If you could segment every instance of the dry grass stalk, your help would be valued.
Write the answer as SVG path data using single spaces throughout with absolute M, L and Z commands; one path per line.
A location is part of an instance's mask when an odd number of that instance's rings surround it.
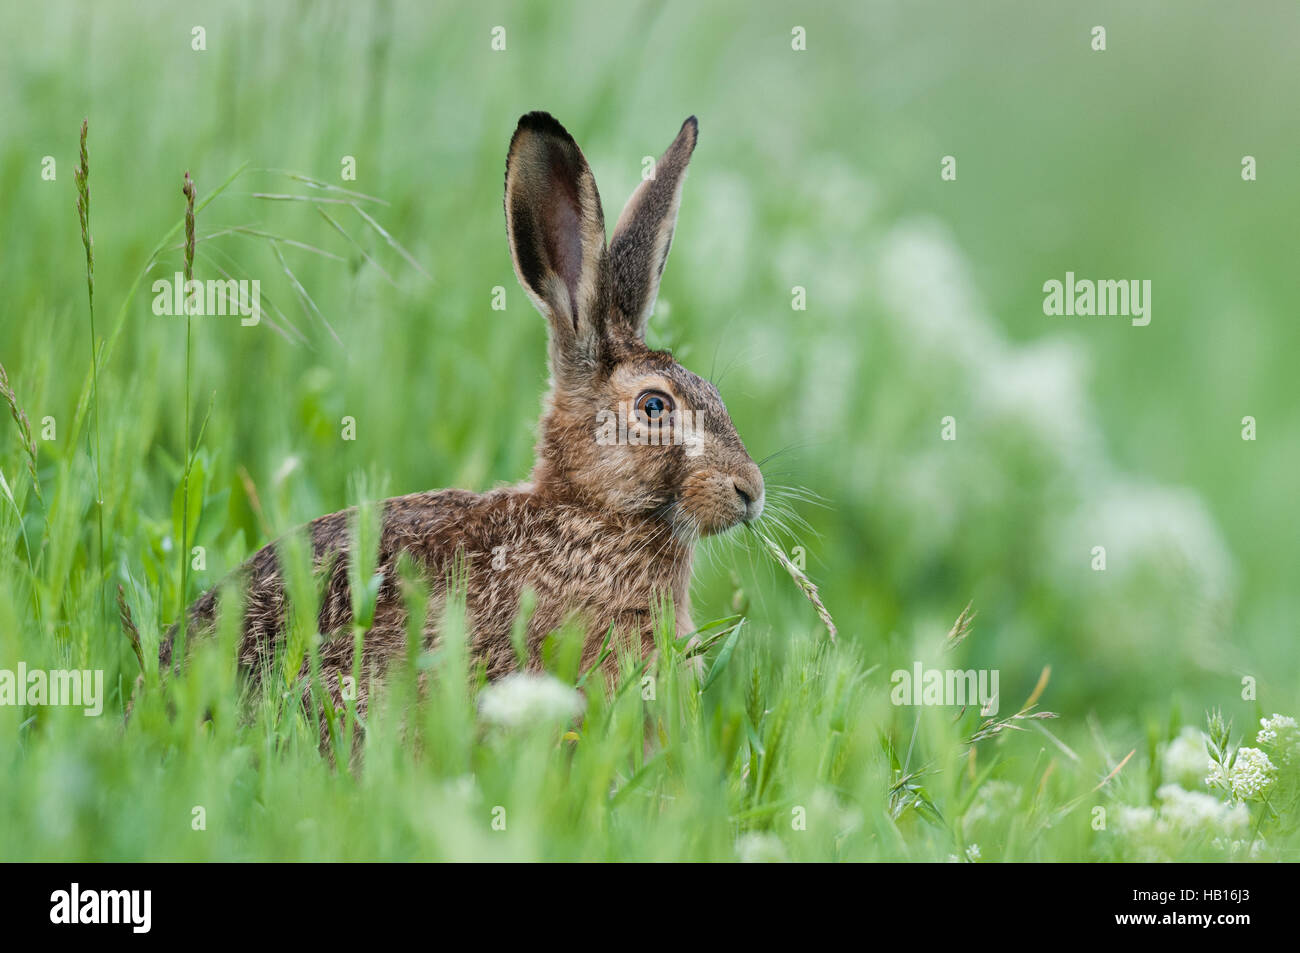
M 762 533 L 757 533 L 760 540 L 792 577 L 816 610 L 826 628 L 832 644 L 837 643 L 837 628 L 832 617 L 820 597 L 818 588 L 799 567 L 794 564 L 775 541 Z

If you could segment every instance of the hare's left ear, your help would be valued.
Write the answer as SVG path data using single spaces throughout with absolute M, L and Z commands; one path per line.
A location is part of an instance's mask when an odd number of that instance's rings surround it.
M 558 378 L 585 373 L 595 364 L 602 344 L 608 282 L 604 220 L 594 178 L 576 142 L 553 117 L 540 111 L 522 116 L 512 139 L 507 161 L 504 205 L 512 257 L 518 280 L 549 323 L 552 366 Z
M 654 306 L 674 231 L 686 169 L 697 140 L 697 121 L 693 115 L 685 121 L 678 135 L 655 165 L 652 176 L 644 180 L 633 193 L 616 224 L 609 249 L 615 303 L 619 312 L 616 318 L 638 339 L 644 338 L 647 323 Z

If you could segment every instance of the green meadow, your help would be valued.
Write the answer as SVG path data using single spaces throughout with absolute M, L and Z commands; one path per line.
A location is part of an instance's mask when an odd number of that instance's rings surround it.
M 1296 229 L 1300 208 L 1295 4 L 1267 0 L 1241 12 L 1202 0 L 1050 10 L 1038 3 L 596 3 L 51 3 L 7 6 L 0 23 L 0 860 L 874 860 L 949 861 L 1295 860 L 1300 843 L 1300 532 Z M 699 644 L 665 628 L 653 660 L 626 658 L 616 689 L 578 668 L 571 632 L 548 640 L 548 679 L 486 685 L 467 654 L 454 603 L 437 652 L 415 644 L 363 726 L 345 709 L 331 751 L 282 670 L 253 692 L 235 665 L 228 625 L 176 677 L 159 678 L 156 647 L 181 610 L 263 546 L 319 515 L 429 488 L 487 489 L 527 478 L 545 379 L 546 326 L 514 279 L 501 209 L 505 152 L 519 115 L 552 112 L 580 142 L 601 190 L 607 225 L 689 114 L 701 129 L 649 339 L 716 384 L 770 491 L 763 524 L 703 543 L 692 589 Z M 260 317 L 178 315 L 167 283 L 187 271 L 185 173 L 194 181 L 192 277 L 259 282 Z M 1148 282 L 1144 316 L 1045 314 L 1045 283 L 1070 280 Z M 98 713 L 32 696 L 20 672 L 101 672 Z M 996 704 L 951 700 L 949 671 L 996 680 Z M 297 619 L 313 617 L 310 566 L 286 566 Z M 298 623 L 289 651 L 313 655 L 318 633 Z

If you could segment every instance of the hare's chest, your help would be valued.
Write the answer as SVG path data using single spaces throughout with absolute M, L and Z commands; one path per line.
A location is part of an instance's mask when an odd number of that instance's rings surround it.
M 551 527 L 552 532 L 535 534 L 518 554 L 520 581 L 539 596 L 574 609 L 593 610 L 600 616 L 645 610 L 667 597 L 677 604 L 685 599 L 691 561 L 671 534 L 653 531 L 619 533 L 606 531 L 602 525 L 589 522 Z
M 579 607 L 625 610 L 647 606 L 656 597 L 672 593 L 679 587 L 674 584 L 680 573 L 672 554 L 653 539 L 580 538 L 574 539 L 557 538 L 551 545 L 539 547 L 526 557 L 524 572 L 528 586 Z

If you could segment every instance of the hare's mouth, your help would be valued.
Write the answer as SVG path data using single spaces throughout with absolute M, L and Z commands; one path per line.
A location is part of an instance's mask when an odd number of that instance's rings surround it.
M 692 476 L 687 482 L 674 510 L 674 522 L 679 532 L 683 529 L 696 537 L 716 535 L 757 520 L 763 514 L 764 494 L 761 482 L 718 472 L 711 472 Z

